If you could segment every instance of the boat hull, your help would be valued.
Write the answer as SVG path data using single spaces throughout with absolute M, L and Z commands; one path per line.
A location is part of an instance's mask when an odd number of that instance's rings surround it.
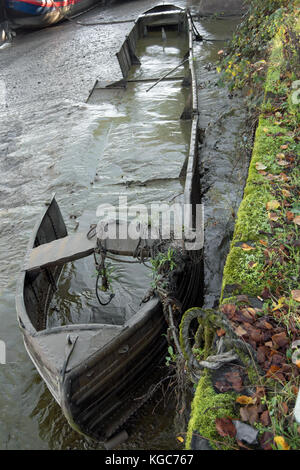
M 34 248 L 67 237 L 67 229 L 54 197 L 37 225 L 29 244 L 25 268 L 19 279 L 16 302 L 19 323 L 22 330 L 26 349 L 31 359 L 72 427 L 79 432 L 100 441 L 108 440 L 145 401 L 149 395 L 149 390 L 154 381 L 153 375 L 163 361 L 167 351 L 166 333 L 168 328 L 159 298 L 155 295 L 140 306 L 131 318 L 121 325 L 107 324 L 71 324 L 47 329 L 47 311 L 61 271 L 61 264 L 37 264 L 28 269 L 28 260 Z M 203 272 L 203 267 L 200 254 L 186 250 L 182 265 L 176 270 L 174 294 L 183 311 L 193 306 L 201 305 Z M 117 56 L 125 79 L 135 53 L 135 41 L 143 27 L 160 27 L 163 21 L 178 23 L 178 31 L 188 25 L 183 13 L 173 6 L 174 13 L 170 14 L 170 5 L 164 5 L 148 11 L 135 24 Z M 185 185 L 184 201 L 194 207 L 197 202 L 198 182 L 197 157 L 197 127 L 198 123 L 196 93 L 193 65 L 191 24 L 186 31 L 189 35 L 189 74 L 191 78 L 191 108 L 189 112 L 192 126 Z M 202 246 L 198 249 L 201 255 Z M 146 285 L 145 293 L 150 286 Z
M 56 23 L 64 19 L 68 16 L 72 16 L 84 11 L 100 2 L 101 0 L 30 0 L 5 0 L 5 6 L 6 16 L 12 29 L 25 28 L 42 28 Z

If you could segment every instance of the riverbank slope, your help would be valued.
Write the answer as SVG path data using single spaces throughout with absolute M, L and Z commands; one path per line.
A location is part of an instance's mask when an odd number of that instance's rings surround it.
M 242 61 L 226 60 L 225 72 L 233 81 L 239 73 L 239 78 L 249 96 L 256 94 L 255 83 L 262 81 L 263 97 L 244 196 L 238 212 L 230 250 L 224 269 L 222 290 L 218 326 L 214 325 L 218 342 L 228 340 L 238 357 L 234 368 L 219 369 L 219 373 L 212 372 L 206 367 L 198 383 L 192 406 L 192 411 L 186 439 L 186 448 L 240 449 L 244 447 L 270 449 L 300 449 L 299 425 L 293 418 L 299 383 L 299 372 L 295 342 L 300 338 L 299 241 L 300 210 L 299 199 L 300 182 L 299 167 L 300 142 L 299 125 L 299 29 L 299 18 L 298 1 L 286 8 L 285 2 L 278 2 L 278 8 L 272 14 L 279 17 L 281 21 L 272 23 L 273 37 L 269 44 L 268 58 L 251 63 L 246 53 Z M 242 69 L 244 82 L 240 79 Z

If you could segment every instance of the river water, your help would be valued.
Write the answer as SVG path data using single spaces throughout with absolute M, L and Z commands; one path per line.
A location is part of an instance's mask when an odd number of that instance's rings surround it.
M 60 410 L 26 354 L 16 320 L 15 299 L 16 280 L 22 265 L 27 243 L 37 217 L 55 192 L 70 232 L 77 228 L 77 221 L 86 220 L 86 208 L 93 214 L 99 202 L 116 203 L 120 195 L 128 197 L 128 202 L 168 201 L 183 190 L 179 175 L 187 153 L 189 124 L 178 119 L 184 104 L 179 82 L 165 82 L 158 85 L 153 94 L 145 93 L 149 83 L 131 83 L 125 102 L 119 99 L 109 103 L 86 101 L 96 80 L 117 80 L 122 78 L 115 54 L 132 26 L 131 22 L 101 26 L 81 26 L 75 23 L 65 22 L 40 31 L 20 33 L 11 45 L 0 50 L 0 77 L 2 90 L 0 136 L 0 339 L 6 342 L 8 363 L 0 366 L 0 449 L 69 449 L 102 448 L 71 430 Z M 238 21 L 231 19 L 201 19 L 195 23 L 203 37 L 215 40 L 195 44 L 195 52 L 199 91 L 200 128 L 207 130 L 201 149 L 200 168 L 203 179 L 202 191 L 206 214 L 205 305 L 215 305 L 219 292 L 222 269 L 247 170 L 245 110 L 241 99 L 216 86 L 217 76 L 214 65 L 225 40 L 230 37 Z M 129 440 L 121 447 L 125 449 L 175 449 L 179 447 L 174 428 L 174 399 L 168 390 L 167 398 L 162 395 L 145 406 L 136 417 Z M 132 69 L 131 79 L 160 76 L 178 64 L 185 44 L 170 34 L 165 43 L 159 38 L 141 41 L 138 55 L 143 58 L 142 66 Z M 95 8 L 79 18 L 87 22 L 133 19 L 158 2 L 141 0 Z M 65 269 L 61 298 L 68 299 L 60 308 L 70 312 L 72 303 L 75 314 L 68 321 L 76 321 L 78 301 L 76 297 L 76 283 L 83 280 L 79 277 L 69 286 L 70 270 Z M 196 8 L 197 2 L 178 0 L 175 5 Z M 67 321 L 56 316 L 53 308 L 52 324 Z M 89 301 L 90 286 L 87 284 L 85 302 Z M 154 161 L 153 154 L 162 156 L 160 162 Z M 80 267 L 77 272 L 82 273 L 86 267 Z M 139 144 L 133 148 L 133 140 Z

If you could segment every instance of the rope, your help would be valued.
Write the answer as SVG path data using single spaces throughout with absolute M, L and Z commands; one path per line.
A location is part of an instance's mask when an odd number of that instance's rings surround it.
M 203 41 L 203 36 L 200 34 L 195 25 L 191 14 L 189 8 L 187 11 L 187 15 L 188 15 L 191 22 L 195 38 L 196 41 Z
M 107 276 L 106 268 L 105 264 L 106 252 L 105 248 L 103 248 L 99 239 L 97 239 L 97 247 L 95 248 L 94 255 L 96 269 L 98 272 L 96 280 L 95 291 L 96 289 L 96 295 L 97 299 L 101 306 L 107 306 L 112 300 L 115 296 L 115 295 L 112 291 L 108 300 L 109 301 L 103 302 L 101 299 L 99 295 L 99 281 L 100 275 L 102 278 L 102 288 L 103 286 L 105 293 L 109 288 L 109 284 Z M 97 263 L 96 254 L 97 253 L 99 253 L 101 257 L 101 263 Z

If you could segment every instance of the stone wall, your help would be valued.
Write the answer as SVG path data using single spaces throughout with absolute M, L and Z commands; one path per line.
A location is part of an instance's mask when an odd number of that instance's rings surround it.
M 221 14 L 225 16 L 231 16 L 242 15 L 247 9 L 247 4 L 250 3 L 246 0 L 200 0 L 199 5 L 199 13 L 203 16 L 207 16 L 217 14 Z

